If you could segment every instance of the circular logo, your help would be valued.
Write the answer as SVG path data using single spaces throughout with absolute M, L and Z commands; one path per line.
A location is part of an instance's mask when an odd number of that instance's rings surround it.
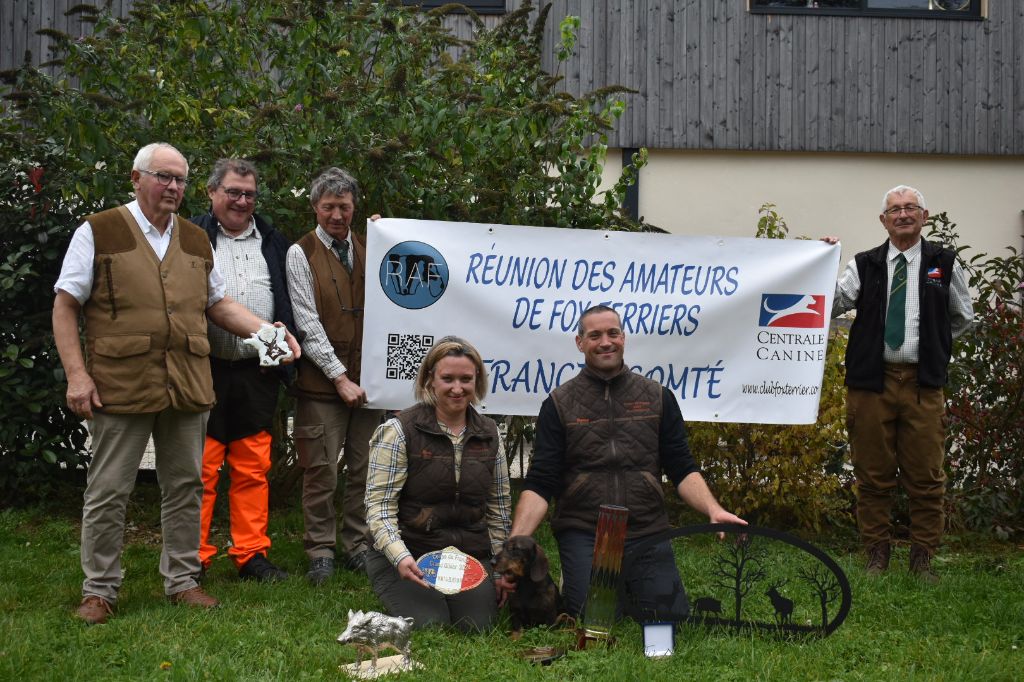
M 387 252 L 380 265 L 379 275 L 381 287 L 389 299 L 400 307 L 413 310 L 426 308 L 435 303 L 443 294 L 449 281 L 449 271 L 446 261 L 438 251 L 426 243 L 415 241 L 407 241 L 395 245 Z

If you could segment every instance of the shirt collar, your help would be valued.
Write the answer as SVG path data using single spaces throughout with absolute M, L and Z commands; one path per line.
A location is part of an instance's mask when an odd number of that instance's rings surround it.
M 329 234 L 318 224 L 315 229 L 315 231 L 319 239 L 330 249 L 336 239 Z M 349 245 L 351 252 L 353 245 L 351 227 L 345 240 Z
M 261 236 L 255 227 L 255 219 L 251 217 L 249 225 L 242 233 L 236 236 L 229 234 L 224 228 L 218 219 L 217 223 L 220 233 L 228 239 L 237 240 L 241 240 L 254 237 L 258 240 L 261 239 Z
M 908 263 L 914 261 L 920 254 L 923 240 L 918 240 L 918 242 L 913 246 L 902 252 L 890 241 L 887 257 L 887 261 L 893 261 L 901 252 Z
M 126 206 L 144 233 L 149 233 L 157 238 L 168 237 L 171 235 L 175 224 L 175 213 L 169 216 L 167 228 L 162 236 L 159 231 L 146 217 L 142 211 L 140 206 L 138 200 L 134 200 Z

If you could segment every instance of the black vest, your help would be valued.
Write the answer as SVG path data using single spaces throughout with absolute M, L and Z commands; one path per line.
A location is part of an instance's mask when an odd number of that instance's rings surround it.
M 627 537 L 632 539 L 660 532 L 669 528 L 662 487 L 659 443 L 663 391 L 660 385 L 625 368 L 613 378 L 605 379 L 585 367 L 579 376 L 554 390 L 551 395 L 565 432 L 565 465 L 560 496 L 551 523 L 552 530 L 576 529 L 594 532 L 600 507 L 603 503 L 622 506 L 629 509 Z
M 404 433 L 409 475 L 400 494 L 398 505 L 398 523 L 403 542 L 416 559 L 425 553 L 453 546 L 483 562 L 491 559 L 491 548 L 486 516 L 488 498 L 494 486 L 494 473 L 499 442 L 497 428 L 494 421 L 468 408 L 459 479 L 456 484 L 454 469 L 454 447 L 450 439 L 438 426 L 434 407 L 422 403 L 401 412 L 398 417 Z
M 852 388 L 882 392 L 884 384 L 884 333 L 888 283 L 887 257 L 889 245 L 888 240 L 880 246 L 856 255 L 855 260 L 861 284 L 856 306 L 857 314 L 852 326 L 846 353 L 846 385 Z M 922 239 L 918 289 L 920 302 L 918 380 L 919 386 L 940 388 L 946 385 L 952 346 L 952 335 L 949 311 L 950 284 L 955 258 L 954 252 Z M 941 277 L 929 278 L 928 272 L 938 267 Z

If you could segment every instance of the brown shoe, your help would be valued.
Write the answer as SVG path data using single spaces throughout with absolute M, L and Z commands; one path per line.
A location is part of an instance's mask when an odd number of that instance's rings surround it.
M 98 596 L 91 595 L 83 598 L 81 603 L 76 612 L 77 617 L 81 619 L 90 625 L 104 624 L 113 613 L 111 603 Z
M 930 584 L 937 584 L 940 580 L 939 576 L 931 569 L 931 553 L 924 547 L 920 545 L 912 545 L 910 550 L 909 571 L 918 576 L 921 580 Z
M 219 607 L 220 603 L 217 599 L 204 592 L 202 588 L 198 586 L 187 590 L 167 596 L 171 604 L 182 605 L 209 609 Z
M 890 543 L 882 541 L 868 547 L 868 559 L 865 570 L 868 575 L 874 577 L 880 576 L 888 569 L 890 560 L 891 550 Z

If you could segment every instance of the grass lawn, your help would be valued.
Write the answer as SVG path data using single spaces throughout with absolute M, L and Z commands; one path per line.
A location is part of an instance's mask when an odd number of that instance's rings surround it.
M 283 583 L 266 586 L 237 581 L 232 563 L 222 555 L 215 560 L 205 586 L 224 603 L 220 610 L 204 612 L 167 605 L 157 568 L 159 556 L 158 515 L 151 491 L 141 490 L 129 510 L 130 527 L 123 563 L 125 578 L 116 615 L 107 625 L 87 627 L 73 617 L 81 589 L 77 511 L 0 511 L 0 680 L 267 680 L 346 679 L 338 666 L 356 660 L 354 649 L 335 643 L 350 609 L 382 609 L 365 578 L 343 571 L 320 590 L 305 583 L 301 515 L 296 511 L 274 513 L 271 523 L 272 559 L 293 575 Z M 404 680 L 857 680 L 1024 680 L 1024 554 L 1021 547 L 960 537 L 944 550 L 935 563 L 943 581 L 937 586 L 924 585 L 906 574 L 907 549 L 897 548 L 891 573 L 877 580 L 865 577 L 859 555 L 832 552 L 851 580 L 854 606 L 844 625 L 828 639 L 803 642 L 776 641 L 764 635 L 711 632 L 685 626 L 677 635 L 675 656 L 664 659 L 645 659 L 639 627 L 629 621 L 618 628 L 616 647 L 574 652 L 544 668 L 521 660 L 518 654 L 529 645 L 570 646 L 572 634 L 534 630 L 512 643 L 503 631 L 471 637 L 434 629 L 414 634 L 413 655 L 425 668 L 398 677 Z M 541 541 L 553 549 L 550 536 Z

